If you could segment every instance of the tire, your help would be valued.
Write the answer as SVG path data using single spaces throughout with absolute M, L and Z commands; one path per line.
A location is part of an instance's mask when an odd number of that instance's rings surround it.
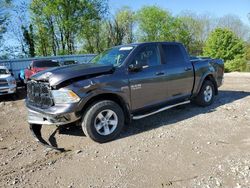
M 207 106 L 211 105 L 213 103 L 215 95 L 215 88 L 214 84 L 210 81 L 209 80 L 205 80 L 197 96 L 194 101 L 194 103 L 200 106 L 206 107 Z
M 112 101 L 108 100 L 103 100 L 92 104 L 86 111 L 82 119 L 82 128 L 85 135 L 89 137 L 93 140 L 100 143 L 104 143 L 110 141 L 114 139 L 119 135 L 122 130 L 124 126 L 124 113 L 121 107 L 116 103 Z

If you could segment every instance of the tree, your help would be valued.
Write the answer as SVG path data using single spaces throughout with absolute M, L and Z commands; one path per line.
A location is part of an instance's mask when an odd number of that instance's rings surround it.
M 222 58 L 224 61 L 233 60 L 237 58 L 243 58 L 245 53 L 244 46 L 244 44 L 242 40 L 236 36 L 236 34 L 231 31 L 227 29 L 225 29 L 217 28 L 210 34 L 205 44 L 204 50 L 204 54 L 205 56 L 209 56 L 215 58 Z
M 115 16 L 116 21 L 122 29 L 124 33 L 123 39 L 122 42 L 126 44 L 131 43 L 134 41 L 133 28 L 134 28 L 135 20 L 135 13 L 129 7 L 125 6 L 118 10 L 118 11 Z
M 31 4 L 32 21 L 36 32 L 39 43 L 37 43 L 38 53 L 42 52 L 42 55 L 53 54 L 55 55 L 60 54 L 71 54 L 75 53 L 78 46 L 78 40 L 83 30 L 88 29 L 89 31 L 89 26 L 95 25 L 93 23 L 101 19 L 101 17 L 107 10 L 107 1 L 95 0 L 81 0 L 83 1 L 75 0 L 57 0 L 53 1 L 47 0 L 33 0 Z M 39 42 L 43 41 L 43 43 Z
M 26 50 L 29 51 L 25 53 L 27 53 L 29 57 L 34 57 L 35 55 L 35 47 L 34 40 L 33 27 L 30 23 L 29 28 L 30 29 L 28 29 L 24 27 L 22 27 L 24 40 L 26 45 L 28 49 Z
M 138 29 L 139 29 L 138 33 L 139 37 L 139 41 L 158 41 L 169 40 L 173 40 L 172 36 L 171 27 L 173 20 L 173 18 L 169 12 L 156 6 L 145 6 L 139 10 L 136 16 L 137 17 Z
M 195 13 L 188 11 L 186 11 L 181 13 L 178 17 L 182 22 L 185 29 L 190 35 L 190 37 L 186 39 L 189 40 L 187 44 L 187 47 L 190 53 L 193 54 L 198 55 L 202 54 L 202 50 L 205 42 L 210 32 L 212 31 L 216 24 L 215 23 L 214 24 L 215 20 L 210 14 L 203 14 L 199 15 Z
M 244 24 L 238 16 L 232 14 L 228 14 L 218 19 L 218 23 L 217 27 L 224 28 L 226 28 L 232 31 L 240 38 L 244 40 L 247 40 L 249 36 L 250 31 L 249 27 Z
M 133 31 L 134 21 L 134 12 L 128 7 L 123 7 L 117 11 L 115 15 L 108 18 L 103 18 L 103 19 L 90 22 L 86 20 L 84 25 L 89 29 L 82 30 L 81 33 L 81 37 L 84 41 L 83 52 L 92 53 L 99 53 L 105 49 L 113 46 L 122 44 L 127 43 L 132 43 L 134 39 Z
M 0 3 L 0 41 L 2 40 L 3 36 L 3 35 L 7 30 L 7 23 L 9 16 L 8 12 L 5 11 L 6 8 L 10 6 L 11 2 L 10 0 L 1 0 Z

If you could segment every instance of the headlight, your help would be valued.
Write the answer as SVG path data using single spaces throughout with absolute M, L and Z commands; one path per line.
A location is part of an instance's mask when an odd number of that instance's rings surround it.
M 73 91 L 69 90 L 52 90 L 52 95 L 54 99 L 54 102 L 58 104 L 75 103 L 80 101 L 80 99 Z
M 16 80 L 15 79 L 12 79 L 8 80 L 9 85 L 16 85 Z

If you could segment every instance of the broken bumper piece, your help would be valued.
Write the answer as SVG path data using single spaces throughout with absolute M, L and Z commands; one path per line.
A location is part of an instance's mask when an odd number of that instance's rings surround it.
M 66 125 L 76 121 L 80 119 L 80 117 L 78 117 L 74 114 L 76 113 L 68 113 L 60 115 L 55 115 L 57 116 L 43 114 L 29 109 L 28 112 L 28 120 L 30 127 L 30 129 L 32 133 L 36 140 L 46 147 L 60 151 L 65 151 L 65 149 L 64 148 L 60 148 L 53 146 L 43 139 L 41 132 L 42 126 L 45 125 L 55 125 L 57 126 L 62 125 Z
M 42 138 L 41 131 L 42 125 L 36 124 L 30 124 L 30 129 L 32 133 L 33 136 L 35 137 L 36 141 L 40 143 L 44 146 L 51 149 L 57 150 L 62 152 L 66 150 L 63 148 L 59 148 L 51 145 L 46 141 Z

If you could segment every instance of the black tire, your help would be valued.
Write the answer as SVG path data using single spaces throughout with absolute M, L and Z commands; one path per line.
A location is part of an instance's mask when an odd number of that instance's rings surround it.
M 122 130 L 124 126 L 124 113 L 121 107 L 116 103 L 112 101 L 108 100 L 102 100 L 104 101 L 99 101 L 95 103 L 94 103 L 88 108 L 83 116 L 82 121 L 82 128 L 85 135 L 89 137 L 93 140 L 100 143 L 104 143 L 110 141 L 114 139 L 119 135 Z M 109 134 L 107 135 L 104 135 L 106 131 L 104 130 L 107 126 L 109 130 L 115 129 Z M 116 122 L 116 126 L 113 127 L 113 125 L 108 123 L 109 122 L 108 120 L 112 121 L 112 120 Z M 98 115 L 101 115 L 99 114 L 104 115 L 105 119 L 105 120 L 100 121 L 100 119 Z M 115 113 L 109 118 L 107 117 L 108 112 Z M 96 126 L 100 126 L 98 125 L 103 126 L 98 133 Z M 106 121 L 106 125 L 105 123 L 104 121 Z
M 211 105 L 213 103 L 215 95 L 215 88 L 214 84 L 210 81 L 209 80 L 205 80 L 200 90 L 198 95 L 197 96 L 194 100 L 194 103 L 200 106 L 204 106 L 203 107 Z M 211 90 L 211 96 L 207 96 L 205 93 L 206 90 L 207 92 L 207 88 L 210 88 Z

